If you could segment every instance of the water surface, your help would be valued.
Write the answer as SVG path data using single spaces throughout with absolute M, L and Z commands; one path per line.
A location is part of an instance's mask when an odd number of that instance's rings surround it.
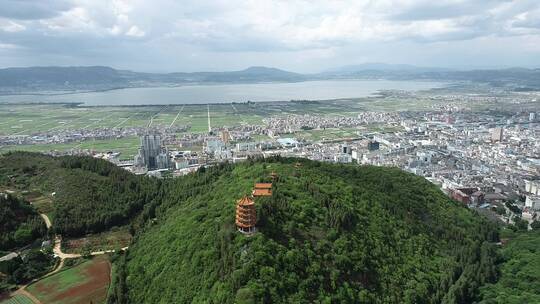
M 416 91 L 445 86 L 445 84 L 436 82 L 410 81 L 364 80 L 321 80 L 292 83 L 225 84 L 221 85 L 191 85 L 175 87 L 133 88 L 122 89 L 100 92 L 80 93 L 57 95 L 16 95 L 0 96 L 0 102 L 60 102 L 83 103 L 89 106 L 118 105 L 147 105 L 170 104 L 196 104 L 242 102 L 251 101 L 256 102 L 271 101 L 308 100 L 321 100 L 362 97 L 370 96 L 381 90 L 397 90 Z

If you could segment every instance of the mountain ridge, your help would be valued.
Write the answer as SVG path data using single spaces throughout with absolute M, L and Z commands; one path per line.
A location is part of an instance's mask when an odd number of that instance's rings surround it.
M 523 87 L 540 90 L 540 69 L 519 68 L 464 70 L 455 70 L 431 67 L 419 67 L 411 65 L 397 65 L 377 63 L 368 63 L 337 68 L 314 74 L 302 74 L 271 67 L 253 66 L 242 70 L 217 72 L 187 72 L 155 73 L 139 72 L 115 69 L 107 66 L 76 66 L 62 67 L 58 66 L 18 67 L 0 69 L 0 94 L 4 95 L 29 93 L 43 91 L 93 91 L 123 88 L 170 86 L 197 84 L 261 83 L 266 82 L 297 82 L 315 80 L 354 79 L 419 80 L 442 81 L 468 81 L 489 83 L 496 86 Z
M 390 64 L 384 63 L 375 62 L 371 63 L 365 63 L 353 65 L 347 65 L 339 67 L 326 70 L 321 73 L 338 73 L 340 72 L 345 73 L 349 72 L 370 71 L 388 71 L 386 72 L 395 71 L 453 71 L 454 69 L 447 68 L 433 67 L 423 67 L 414 65 L 406 64 Z

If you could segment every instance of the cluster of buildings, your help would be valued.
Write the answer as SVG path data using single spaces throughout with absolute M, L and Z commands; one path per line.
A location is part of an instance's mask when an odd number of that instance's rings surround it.
M 395 166 L 424 177 L 437 185 L 451 197 L 473 208 L 507 208 L 506 203 L 514 204 L 522 210 L 523 218 L 532 222 L 536 219 L 540 210 L 540 202 L 537 185 L 540 181 L 540 123 L 536 117 L 536 113 L 498 114 L 480 112 L 476 113 L 467 112 L 443 113 L 426 112 L 424 113 L 402 113 L 401 121 L 402 131 L 373 135 L 371 140 L 366 139 L 346 144 L 351 147 L 350 157 L 343 157 L 345 151 L 344 144 L 336 145 L 333 149 L 327 145 L 325 149 L 334 152 L 334 161 L 345 162 L 356 162 L 360 164 L 383 166 Z M 501 215 L 501 220 L 508 222 L 512 217 Z M 331 160 L 329 157 L 321 160 Z M 378 145 L 372 146 L 375 141 Z
M 399 118 L 399 114 L 396 112 L 363 112 L 355 116 L 331 116 L 304 114 L 305 115 L 290 115 L 265 118 L 263 121 L 265 124 L 264 133 L 274 138 L 280 134 L 289 134 L 306 130 L 334 128 L 346 128 L 362 126 L 373 124 L 384 124 L 390 126 L 395 124 Z
M 0 146 L 5 145 L 23 145 L 46 144 L 64 144 L 76 142 L 96 140 L 104 140 L 117 139 L 135 136 L 149 132 L 154 133 L 164 133 L 173 134 L 186 131 L 188 126 L 175 126 L 164 130 L 156 127 L 150 129 L 143 127 L 102 128 L 89 128 L 73 129 L 68 127 L 54 128 L 46 131 L 26 132 L 7 135 L 0 135 Z
M 451 197 L 473 208 L 483 208 L 504 207 L 506 202 L 517 204 L 532 221 L 540 210 L 540 122 L 535 112 L 505 113 L 485 111 L 475 112 L 463 110 L 456 110 L 452 112 L 438 111 L 388 113 L 382 112 L 366 112 L 352 118 L 328 117 L 313 115 L 295 115 L 267 118 L 265 126 L 242 126 L 230 129 L 215 129 L 212 133 L 200 134 L 184 133 L 181 137 L 149 132 L 142 136 L 139 150 L 132 163 L 116 162 L 134 172 L 160 176 L 159 172 L 171 171 L 175 177 L 195 171 L 201 166 L 207 166 L 226 161 L 239 162 L 251 157 L 264 157 L 276 155 L 299 157 L 328 162 L 383 166 L 394 166 L 424 177 L 438 186 Z M 295 137 L 295 132 L 311 129 L 337 128 L 356 126 L 358 131 L 355 137 L 344 140 L 308 140 Z M 382 123 L 396 127 L 393 132 L 366 132 L 366 126 Z M 95 155 L 114 162 L 117 156 L 114 152 Z M 257 140 L 252 139 L 254 135 L 265 135 Z M 197 146 L 202 148 L 195 150 L 190 149 Z
M 140 146 L 137 154 L 132 161 L 121 161 L 118 152 L 94 153 L 90 151 L 72 151 L 76 154 L 87 154 L 108 160 L 136 173 L 160 176 L 164 173 L 178 176 L 221 162 L 239 162 L 252 157 L 266 157 L 274 155 L 298 157 L 327 162 L 396 167 L 424 177 L 438 186 L 451 197 L 472 208 L 490 210 L 494 208 L 504 209 L 509 201 L 521 209 L 524 218 L 534 221 L 540 212 L 540 113 L 532 107 L 529 95 L 505 95 L 491 96 L 470 94 L 466 95 L 441 95 L 428 97 L 434 101 L 431 110 L 415 111 L 366 111 L 356 115 L 292 114 L 277 115 L 265 118 L 262 125 L 251 125 L 245 124 L 227 128 L 213 128 L 207 133 L 189 132 L 189 127 L 167 128 L 132 128 L 84 130 L 57 130 L 51 133 L 0 137 L 0 144 L 57 143 L 93 139 L 118 138 L 135 135 L 140 136 Z M 316 133 L 326 134 L 330 131 L 347 129 L 347 137 L 310 137 L 304 135 Z M 381 92 L 405 100 L 416 97 L 411 92 L 393 93 Z M 486 109 L 473 109 L 475 102 L 492 103 L 493 107 Z M 501 220 L 509 222 L 511 218 L 500 215 Z
M 451 197 L 472 208 L 484 209 L 507 208 L 506 203 L 514 204 L 522 210 L 523 218 L 533 222 L 540 211 L 540 123 L 535 112 L 503 113 L 460 111 L 453 112 L 433 111 L 420 112 L 382 113 L 378 116 L 373 115 L 378 124 L 381 118 L 400 128 L 392 132 L 376 132 L 368 133 L 359 131 L 357 137 L 348 140 L 324 141 L 309 141 L 297 139 L 289 132 L 310 121 L 322 121 L 309 116 L 294 116 L 290 125 L 282 117 L 277 124 L 270 124 L 276 132 L 278 124 L 282 128 L 266 141 L 253 141 L 232 144 L 218 137 L 207 140 L 204 149 L 207 163 L 222 161 L 240 161 L 248 155 L 265 157 L 275 155 L 302 157 L 314 160 L 339 163 L 355 163 L 361 165 L 394 166 L 424 177 L 438 186 Z M 511 222 L 512 217 L 508 215 L 498 215 L 502 221 Z M 325 127 L 338 127 L 324 122 Z

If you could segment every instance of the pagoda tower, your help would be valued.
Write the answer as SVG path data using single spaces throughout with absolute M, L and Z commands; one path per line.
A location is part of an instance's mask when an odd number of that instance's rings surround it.
M 250 234 L 256 232 L 256 220 L 257 220 L 255 204 L 253 200 L 249 196 L 245 196 L 237 201 L 236 212 L 236 218 L 235 222 L 238 230 L 243 233 Z

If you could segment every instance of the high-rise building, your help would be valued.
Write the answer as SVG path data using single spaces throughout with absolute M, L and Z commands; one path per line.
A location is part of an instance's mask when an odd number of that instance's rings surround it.
M 525 191 L 534 195 L 540 195 L 540 180 L 525 180 Z
M 502 141 L 503 137 L 503 129 L 501 128 L 494 128 L 492 131 L 491 138 L 493 142 L 500 141 L 498 142 Z
M 352 150 L 350 146 L 346 144 L 342 144 L 344 145 L 341 145 L 341 150 L 340 152 L 344 154 L 351 154 L 352 152 Z
M 535 112 L 531 112 L 529 115 L 529 121 L 533 122 L 536 121 L 536 114 Z
M 211 139 L 206 142 L 205 151 L 205 152 L 209 153 L 213 153 L 220 152 L 226 150 L 226 146 L 224 142 L 218 139 Z
M 222 130 L 221 133 L 221 139 L 224 143 L 228 143 L 230 138 L 230 135 L 228 130 Z
M 166 169 L 170 167 L 170 162 L 167 149 L 161 144 L 161 139 L 159 135 L 145 135 L 140 138 L 141 144 L 138 153 L 135 157 L 135 165 L 141 167 L 145 167 L 149 170 L 160 169 Z

